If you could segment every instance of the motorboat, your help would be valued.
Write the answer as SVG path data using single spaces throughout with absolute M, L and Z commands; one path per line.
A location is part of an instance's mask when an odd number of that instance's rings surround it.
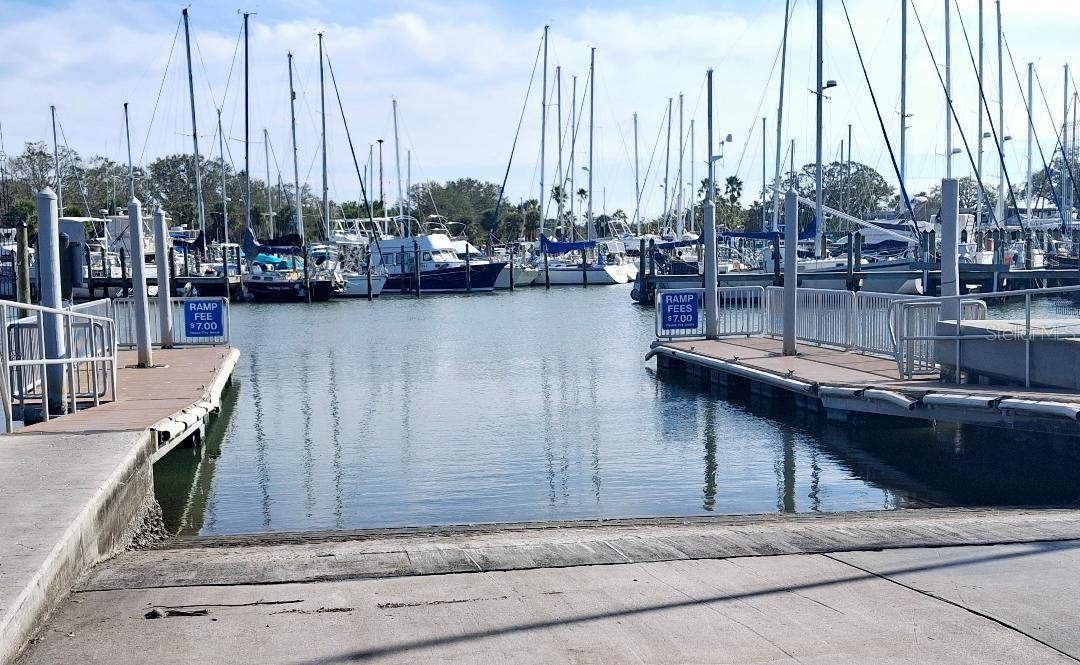
M 384 294 L 395 293 L 449 293 L 473 291 L 492 291 L 507 263 L 492 260 L 474 265 L 458 256 L 453 240 L 448 235 L 441 233 L 381 238 L 372 249 L 372 266 L 385 269 L 387 277 L 383 290 Z

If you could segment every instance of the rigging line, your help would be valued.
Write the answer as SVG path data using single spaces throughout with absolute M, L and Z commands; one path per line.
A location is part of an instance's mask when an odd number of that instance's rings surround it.
M 580 129 L 584 114 L 585 106 L 585 97 L 589 90 L 589 86 L 592 84 L 591 77 L 591 72 L 585 75 L 585 81 L 580 104 L 578 110 L 578 115 L 571 134 L 572 138 L 570 149 L 571 156 L 576 149 L 576 142 L 581 133 Z M 564 178 L 563 184 L 569 183 L 570 178 L 568 173 Z
M 685 159 L 686 150 L 689 143 L 690 131 L 688 123 L 684 130 L 681 143 L 681 148 L 679 152 L 680 157 L 679 164 L 676 174 L 676 182 L 679 187 L 679 192 L 682 192 L 682 180 L 684 176 L 683 168 Z M 695 117 L 699 109 L 702 96 L 707 81 L 707 77 L 703 77 L 697 98 L 695 102 L 693 113 L 691 120 Z M 690 202 L 692 210 L 695 196 L 692 191 Z M 684 214 L 685 210 L 679 213 Z M 694 189 L 696 193 L 696 185 Z
M 170 49 L 162 79 L 153 108 L 150 120 L 147 129 L 139 159 L 139 165 L 142 166 L 145 156 L 150 134 L 164 87 L 167 79 L 179 33 L 182 22 L 182 18 L 178 21 Z
M 1046 181 L 1050 188 L 1052 198 L 1062 217 L 1063 224 L 1066 224 L 1065 213 L 1061 208 L 1059 198 L 1050 176 L 1050 171 L 1038 134 L 1035 130 L 1032 110 L 1034 99 L 1028 99 L 1018 74 L 1015 61 L 1007 40 L 1003 34 L 1003 41 L 1009 56 L 1010 63 L 1022 98 L 1025 102 L 1025 106 L 1027 110 L 1027 122 L 1030 127 L 1038 149 Z M 1035 74 L 1034 67 L 1031 72 Z
M 739 159 L 736 164 L 735 173 L 740 173 L 742 166 L 748 147 L 761 115 L 761 110 L 769 90 L 769 85 L 775 72 L 783 47 L 782 42 L 777 48 L 767 79 L 754 114 L 752 124 L 741 151 Z M 788 20 L 789 26 L 791 18 L 789 14 Z
M 663 120 L 659 124 L 657 134 L 647 167 L 645 172 L 645 176 L 642 182 L 641 189 L 643 193 L 647 186 L 650 173 L 658 151 L 659 143 L 665 128 L 665 121 Z M 638 215 L 635 205 L 635 215 L 633 221 L 636 226 Z M 637 196 L 641 196 L 640 192 Z M 664 106 L 666 110 L 666 103 Z
M 995 146 L 998 151 L 1001 174 L 1008 184 L 1009 192 L 1014 208 L 1017 212 L 1017 216 L 1023 229 L 1024 224 L 1019 215 L 1019 208 L 1016 201 L 1015 194 L 1005 163 L 1004 146 L 998 134 L 998 129 L 994 124 L 985 94 L 982 80 L 979 80 L 980 99 L 983 107 L 980 112 L 985 111 L 988 117 L 988 124 L 992 132 Z M 958 5 L 956 5 L 959 19 L 971 63 L 974 70 L 978 71 L 970 40 Z M 982 182 L 982 175 L 976 168 L 975 172 L 978 173 L 979 187 L 983 190 L 984 200 L 989 200 Z M 1008 217 L 1004 200 L 1001 203 L 1004 216 Z M 999 225 L 1004 225 L 1004 220 L 996 220 Z M 1004 126 L 999 129 L 1004 133 Z
M 905 206 L 911 216 L 911 222 L 913 229 L 917 232 L 914 211 L 904 182 L 900 174 L 899 168 L 876 97 L 862 54 L 861 48 L 856 37 L 852 22 L 846 4 L 846 0 L 840 0 L 859 61 L 871 98 L 883 137 L 885 141 L 901 192 Z M 950 98 L 949 103 L 952 109 L 952 102 Z M 821 90 L 817 94 L 824 94 Z M 825 220 L 820 220 L 823 225 Z M 926 43 L 929 49 L 929 42 Z
M 1054 153 L 1050 156 L 1053 160 L 1053 154 L 1057 154 L 1059 147 L 1062 153 L 1062 160 L 1063 166 L 1069 173 L 1069 179 L 1072 180 L 1073 176 L 1072 168 L 1066 156 L 1066 148 L 1063 144 L 1062 139 L 1062 134 L 1055 129 L 1055 146 Z M 1041 96 L 1042 96 L 1048 115 L 1051 119 L 1052 124 L 1057 124 L 1050 109 L 1042 83 L 1037 71 L 1034 71 L 1035 79 L 1038 84 Z M 1064 195 L 1064 181 L 1062 195 Z
M 514 155 L 530 97 L 543 45 L 543 38 L 541 38 L 534 61 L 525 98 L 520 115 L 504 176 L 497 199 L 492 221 L 489 231 L 489 244 L 494 244 L 494 231 L 498 223 L 500 211 Z
M 88 200 L 86 190 L 80 174 L 80 171 L 72 161 L 71 156 L 72 151 L 67 141 L 62 123 L 58 118 L 57 123 L 60 133 L 61 138 L 67 151 L 66 159 L 69 163 L 69 170 L 74 173 L 79 192 L 87 212 L 87 217 L 93 217 Z M 3 153 L 2 145 L 0 145 L 0 153 Z M 63 210 L 59 212 L 63 216 Z
M 373 216 L 373 209 L 367 194 L 366 187 L 363 179 L 351 136 L 338 86 L 328 51 L 326 51 L 324 46 L 324 51 L 327 64 L 335 94 L 341 114 L 349 146 L 350 151 L 360 186 L 361 194 L 372 230 L 376 227 Z M 381 256 L 381 247 L 378 247 L 379 243 L 378 234 L 372 234 L 376 237 L 374 239 Z
M 216 99 L 205 63 L 197 37 L 193 36 L 193 40 L 195 44 L 195 50 L 198 57 L 200 66 L 204 77 L 204 81 L 207 87 L 211 101 L 212 100 Z
M 409 126 L 405 121 L 404 114 L 399 112 L 399 119 L 400 131 L 405 137 L 405 144 L 408 151 L 412 151 L 416 145 L 412 138 L 409 130 Z M 442 217 L 434 198 L 433 189 L 429 187 L 423 190 L 431 204 L 436 216 Z M 434 179 L 428 178 L 427 173 L 418 159 L 415 166 L 424 182 L 436 182 Z M 410 213 L 414 209 L 410 200 L 411 194 L 406 187 L 405 196 Z M 478 214 L 474 206 L 470 200 L 470 209 L 472 213 L 473 222 L 477 221 Z
M 912 1 L 911 6 L 919 27 L 939 81 L 939 84 L 943 91 L 947 89 L 940 70 L 933 52 L 924 26 L 920 16 L 914 3 Z M 973 157 L 971 148 L 950 96 L 947 95 L 947 101 L 949 110 L 956 123 L 956 127 L 960 135 L 965 148 L 965 152 L 968 157 L 972 169 L 977 172 L 977 168 Z M 1001 220 L 995 220 L 1000 227 L 1002 224 Z M 989 126 L 993 127 L 992 120 Z M 990 213 L 993 220 L 994 214 Z

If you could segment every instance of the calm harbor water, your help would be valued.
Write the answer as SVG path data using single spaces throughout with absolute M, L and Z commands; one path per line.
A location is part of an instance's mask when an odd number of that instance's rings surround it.
M 1003 432 L 940 426 L 876 426 L 870 430 L 830 424 L 759 401 L 723 401 L 696 386 L 657 380 L 654 367 L 641 361 L 653 337 L 653 312 L 631 304 L 628 287 L 524 289 L 511 293 L 333 302 L 311 305 L 237 305 L 232 308 L 232 341 L 243 353 L 223 410 L 202 448 L 177 450 L 156 466 L 156 489 L 170 529 L 190 535 L 579 518 L 810 511 L 875 510 L 936 505 L 1059 505 L 1080 501 L 1075 481 L 1080 459 L 1067 445 L 1035 440 L 1016 447 Z

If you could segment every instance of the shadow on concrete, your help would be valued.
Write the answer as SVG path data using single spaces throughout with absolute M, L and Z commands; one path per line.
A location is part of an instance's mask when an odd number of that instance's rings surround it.
M 874 573 L 866 571 L 851 575 L 817 582 L 779 586 L 747 592 L 706 596 L 633 608 L 582 614 L 573 617 L 538 621 L 485 629 L 455 635 L 443 636 L 357 650 L 329 658 L 300 662 L 307 663 L 341 663 L 367 660 L 399 654 L 413 650 L 445 646 L 513 634 L 525 633 L 546 629 L 647 614 L 725 601 L 741 600 L 797 591 L 809 590 L 874 579 L 883 579 L 896 583 L 891 577 L 903 575 L 1035 556 L 1053 551 L 1080 549 L 1080 541 L 1048 541 L 1024 544 L 1032 548 L 1028 551 L 1003 553 L 974 557 L 962 560 L 913 566 Z M 1002 621 L 989 617 L 987 618 L 1067 656 L 1071 655 Z M 862 569 L 831 557 L 833 561 L 858 570 Z M 934 597 L 943 602 L 949 601 Z

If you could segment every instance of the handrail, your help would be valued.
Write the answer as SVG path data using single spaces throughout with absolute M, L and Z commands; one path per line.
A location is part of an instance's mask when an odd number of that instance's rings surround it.
M 910 378 L 915 372 L 910 356 L 903 353 L 915 343 L 952 342 L 954 360 L 953 379 L 958 385 L 962 380 L 962 344 L 964 340 L 1000 340 L 1002 335 L 982 333 L 964 333 L 964 320 L 981 320 L 986 318 L 985 300 L 993 298 L 1000 299 L 1023 297 L 1025 302 L 1023 330 L 1011 331 L 1011 335 L 1019 335 L 1024 344 L 1024 382 L 1026 387 L 1031 387 L 1032 296 L 1055 295 L 1080 292 L 1079 286 L 1054 287 L 974 294 L 961 294 L 894 303 L 890 310 L 890 323 L 895 325 L 898 370 L 906 378 Z M 909 332 L 909 312 L 919 307 L 936 307 L 940 311 L 946 303 L 957 303 L 959 311 L 958 318 L 952 325 L 954 335 L 937 334 L 936 323 L 940 322 L 940 315 L 936 318 L 933 332 Z M 972 300 L 979 302 L 982 310 L 981 315 L 965 319 L 965 311 Z M 1062 339 L 1080 337 L 1080 334 L 1045 335 L 1041 333 L 1038 337 Z M 936 352 L 932 362 L 936 366 Z
M 3 388 L 0 392 L 0 398 L 4 403 L 3 415 L 5 431 L 11 431 L 14 422 L 13 405 L 17 400 L 25 414 L 27 403 L 40 402 L 42 419 L 48 421 L 54 414 L 54 407 L 59 413 L 78 412 L 81 401 L 92 401 L 95 406 L 108 394 L 115 400 L 117 390 L 116 375 L 117 370 L 115 324 L 111 318 L 87 313 L 74 308 L 52 308 L 28 303 L 4 302 L 0 305 L 0 365 L 3 371 Z M 61 356 L 51 358 L 47 352 L 46 322 L 53 317 L 60 320 L 61 339 L 54 341 L 62 346 Z M 49 390 L 50 381 L 63 383 L 61 390 Z M 100 306 L 102 300 L 82 307 Z M 9 310 L 16 310 L 16 314 L 11 317 Z M 31 311 L 31 316 L 20 316 Z

